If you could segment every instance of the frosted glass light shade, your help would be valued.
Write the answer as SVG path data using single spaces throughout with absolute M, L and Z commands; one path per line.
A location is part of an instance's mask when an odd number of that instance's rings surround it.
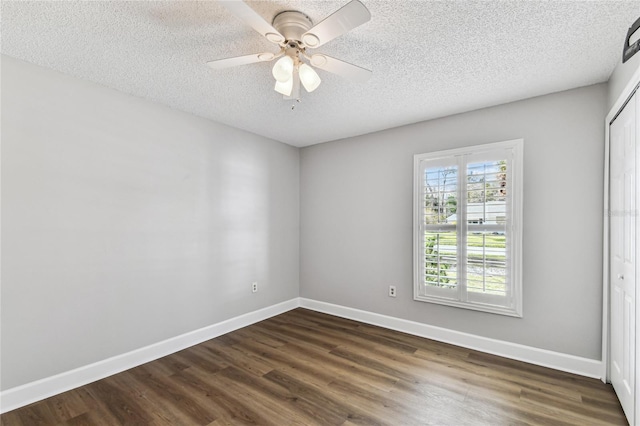
M 293 71 L 294 62 L 290 56 L 282 56 L 275 64 L 272 70 L 272 74 L 277 81 L 283 83 L 291 79 Z
M 307 91 L 310 92 L 314 91 L 320 85 L 321 81 L 320 77 L 313 68 L 306 64 L 301 64 L 298 69 L 301 82 Z
M 293 87 L 293 76 L 286 81 L 284 82 L 276 81 L 276 82 L 274 90 L 281 94 L 285 96 L 291 96 L 292 91 Z

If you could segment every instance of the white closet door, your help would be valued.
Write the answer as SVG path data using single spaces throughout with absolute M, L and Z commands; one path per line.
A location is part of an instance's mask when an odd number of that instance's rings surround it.
M 637 180 L 636 163 L 638 132 L 639 134 L 637 96 L 635 94 L 610 126 L 610 265 L 611 359 L 611 381 L 630 424 L 635 424 L 636 354 L 636 253 Z

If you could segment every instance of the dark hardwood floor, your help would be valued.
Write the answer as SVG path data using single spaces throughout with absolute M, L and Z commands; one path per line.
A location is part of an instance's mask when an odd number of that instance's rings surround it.
M 503 425 L 596 425 L 627 424 L 611 386 L 599 381 L 457 347 L 303 309 L 297 309 L 113 376 L 10 412 L 1 416 L 2 425 L 213 425 L 244 424 L 271 425 Z

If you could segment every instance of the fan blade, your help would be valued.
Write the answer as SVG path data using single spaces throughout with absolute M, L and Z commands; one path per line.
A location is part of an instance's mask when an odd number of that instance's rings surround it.
M 219 2 L 232 13 L 270 41 L 277 44 L 283 42 L 285 39 L 277 30 L 242 0 L 225 0 Z
M 311 56 L 310 62 L 313 66 L 338 75 L 353 81 L 363 83 L 367 81 L 372 76 L 372 71 L 322 54 L 315 54 Z
M 367 8 L 358 0 L 353 0 L 310 29 L 306 33 L 302 35 L 302 41 L 307 47 L 314 48 L 318 47 L 351 30 L 367 22 L 371 19 L 371 15 Z
M 259 62 L 264 62 L 272 60 L 275 58 L 275 54 L 268 52 L 263 53 L 254 54 L 236 57 L 221 59 L 208 62 L 206 64 L 213 69 L 222 69 L 237 66 L 249 64 Z

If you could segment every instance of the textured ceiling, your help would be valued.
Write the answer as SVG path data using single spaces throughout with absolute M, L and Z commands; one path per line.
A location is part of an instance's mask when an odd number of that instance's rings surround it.
M 204 65 L 211 60 L 266 51 L 277 52 L 277 48 L 240 21 L 216 1 L 2 1 L 1 8 L 2 53 L 245 130 L 299 147 L 334 140 L 525 98 L 606 81 L 621 58 L 623 41 L 628 27 L 640 16 L 640 1 L 428 1 L 362 0 L 373 16 L 371 21 L 315 50 L 372 70 L 374 76 L 365 84 L 355 84 L 319 69 L 323 84 L 312 94 L 302 91 L 302 101 L 295 110 L 274 91 L 269 62 L 216 71 Z M 281 10 L 303 10 L 316 24 L 348 1 L 248 1 L 267 22 Z

